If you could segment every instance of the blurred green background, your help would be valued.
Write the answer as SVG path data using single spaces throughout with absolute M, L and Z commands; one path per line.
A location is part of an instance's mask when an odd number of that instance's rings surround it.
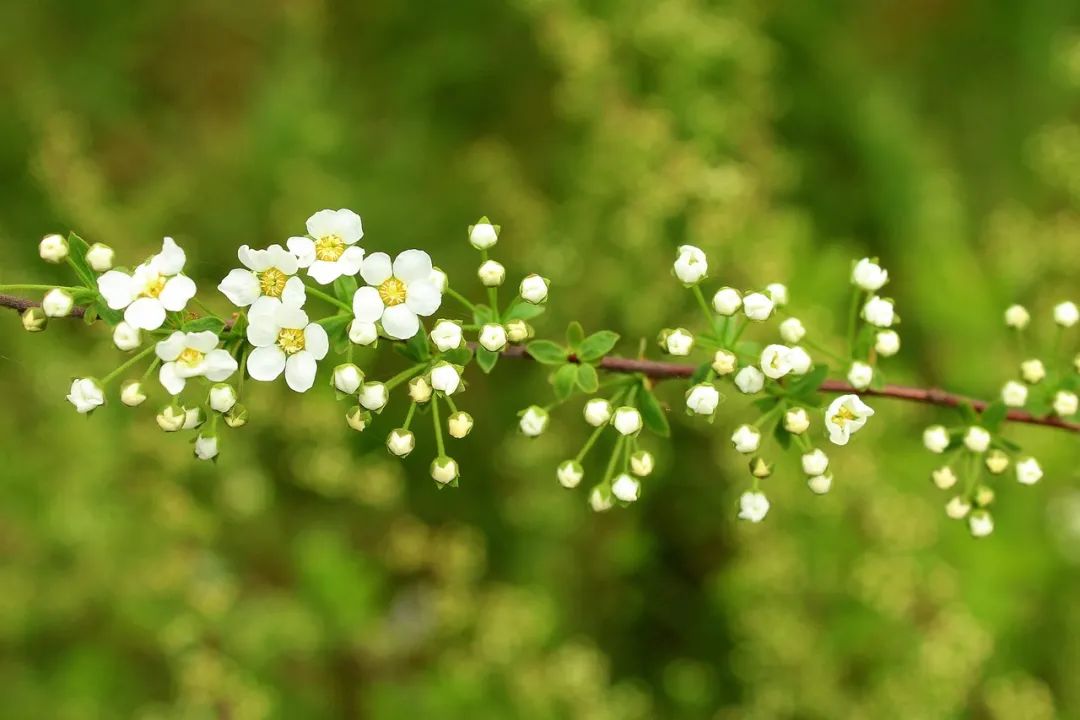
M 1000 313 L 1013 300 L 1028 302 L 1046 339 L 1052 303 L 1080 296 L 1080 7 L 1069 1 L 901 0 L 765 3 L 748 0 L 461 0 L 452 3 L 192 0 L 187 3 L 46 0 L 0 3 L 0 282 L 59 282 L 65 275 L 35 257 L 38 237 L 71 228 L 133 260 L 153 252 L 168 233 L 189 250 L 189 270 L 223 311 L 212 287 L 235 262 L 235 247 L 284 241 L 317 208 L 352 207 L 364 217 L 367 249 L 426 248 L 460 287 L 469 287 L 478 259 L 465 242 L 465 226 L 485 213 L 504 226 L 498 254 L 515 278 L 536 270 L 553 278 L 551 309 L 537 329 L 557 338 L 569 320 L 620 330 L 626 355 L 663 325 L 695 323 L 697 309 L 666 271 L 678 243 L 698 244 L 710 254 L 715 281 L 742 287 L 787 280 L 795 312 L 827 338 L 843 323 L 850 258 L 877 254 L 892 272 L 905 345 L 888 376 L 990 397 L 1017 370 Z M 514 412 L 550 395 L 539 367 L 502 362 L 490 380 L 475 376 L 460 403 L 477 417 L 477 431 L 454 447 L 464 472 L 459 490 L 438 492 L 426 474 L 431 437 L 402 465 L 380 448 L 404 408 L 400 400 L 363 436 L 348 431 L 328 391 L 297 397 L 279 383 L 251 393 L 252 424 L 226 436 L 219 464 L 196 463 L 182 437 L 162 435 L 150 412 L 110 404 L 87 422 L 63 401 L 72 374 L 106 374 L 118 358 L 99 328 L 55 322 L 45 334 L 29 336 L 13 314 L 0 316 L 0 690 L 4 717 L 19 718 L 1006 718 L 1080 717 L 1080 478 L 1075 437 L 1055 431 L 1013 430 L 1048 472 L 1034 489 L 1000 482 L 996 534 L 980 543 L 944 516 L 918 432 L 941 413 L 878 401 L 876 418 L 834 462 L 834 492 L 811 497 L 792 457 L 764 484 L 774 508 L 762 525 L 735 523 L 733 505 L 748 476 L 725 439 L 748 413 L 732 398 L 713 427 L 674 418 L 675 441 L 651 444 L 661 464 L 635 508 L 598 515 L 555 482 L 554 469 L 587 435 L 576 404 L 555 416 L 551 432 L 530 443 L 514 433 Z M 366 369 L 385 378 L 401 366 L 386 352 Z M 674 385 L 659 392 L 677 407 L 683 390 Z

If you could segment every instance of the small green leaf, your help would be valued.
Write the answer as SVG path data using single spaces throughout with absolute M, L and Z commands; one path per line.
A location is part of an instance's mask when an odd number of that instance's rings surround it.
M 427 334 L 421 330 L 402 345 L 396 345 L 402 355 L 417 362 L 423 362 L 430 358 L 430 353 Z
M 479 346 L 476 351 L 476 361 L 481 370 L 486 374 L 491 372 L 497 362 L 499 357 L 499 353 L 493 352 Z
M 584 331 L 580 323 L 576 321 L 569 323 L 566 333 L 567 346 L 573 351 L 577 350 L 584 338 Z
M 525 302 L 515 302 L 507 311 L 503 317 L 504 322 L 518 319 L 527 321 L 536 317 L 544 313 L 547 308 L 543 305 L 536 305 Z
M 99 298 L 94 304 L 97 316 L 103 320 L 109 325 L 114 327 L 122 321 L 124 316 L 122 311 L 118 310 L 114 310 L 108 307 L 104 300 Z
M 334 295 L 340 300 L 350 305 L 352 304 L 353 297 L 359 285 L 354 276 L 341 276 L 333 284 Z
M 86 254 L 89 249 L 89 245 L 81 237 L 74 233 L 69 233 L 68 239 L 69 251 L 69 259 L 80 281 L 88 287 L 92 288 L 96 287 L 96 277 L 86 260 Z
M 711 362 L 705 362 L 696 368 L 690 379 L 690 384 L 692 385 L 704 382 L 711 368 Z
M 537 340 L 530 343 L 526 346 L 526 352 L 534 359 L 542 364 L 555 365 L 565 363 L 568 354 L 566 349 L 549 340 Z
M 577 378 L 578 365 L 568 363 L 561 366 L 551 377 L 551 381 L 557 399 L 561 401 L 565 400 L 572 395 Z
M 828 365 L 822 364 L 816 366 L 808 373 L 795 381 L 790 388 L 790 395 L 797 397 L 808 397 L 814 394 L 828 375 L 829 371 Z
M 963 402 L 957 405 L 957 409 L 965 423 L 969 425 L 979 425 L 979 417 L 978 415 L 970 404 L 971 403 Z
M 185 332 L 191 333 L 209 331 L 219 335 L 225 327 L 224 321 L 219 318 L 211 316 L 190 320 L 184 323 L 181 328 Z
M 1005 419 L 1008 411 L 1006 406 L 1003 401 L 997 400 L 989 405 L 982 413 L 980 417 L 980 422 L 981 426 L 992 432 L 997 431 L 1000 426 Z
M 791 434 L 784 426 L 783 422 L 778 422 L 774 429 L 774 436 L 778 443 L 784 450 L 788 450 L 791 446 L 792 438 Z
M 463 346 L 458 348 L 442 353 L 441 357 L 451 364 L 463 366 L 469 363 L 474 355 L 468 347 Z
M 576 378 L 578 386 L 586 393 L 595 393 L 599 388 L 599 379 L 596 369 L 592 365 L 586 364 L 581 364 L 577 366 Z
M 85 308 L 83 319 L 87 326 L 93 324 L 97 320 L 98 316 L 97 306 L 91 305 Z
M 474 306 L 474 312 L 473 316 L 474 324 L 481 325 L 494 322 L 494 314 L 491 308 L 482 304 L 478 304 Z
M 578 358 L 585 362 L 593 362 L 600 359 L 613 349 L 620 336 L 615 332 L 604 330 L 593 334 L 587 337 L 580 345 L 577 352 Z
M 665 412 L 652 390 L 643 389 L 639 396 L 640 401 L 638 406 L 645 426 L 652 432 L 663 437 L 670 437 L 670 427 Z

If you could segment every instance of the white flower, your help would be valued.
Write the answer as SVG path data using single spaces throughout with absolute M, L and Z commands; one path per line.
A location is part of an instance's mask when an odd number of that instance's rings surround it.
M 354 276 L 360 271 L 365 251 L 355 244 L 363 237 L 362 220 L 356 213 L 347 209 L 332 210 L 326 209 L 315 213 L 305 222 L 309 236 L 288 238 L 287 247 L 296 256 L 299 268 L 307 268 L 309 276 L 322 285 L 330 285 L 341 276 Z M 425 278 L 430 275 L 430 265 Z
M 831 488 L 833 477 L 831 473 L 809 477 L 807 481 L 808 486 L 811 491 L 816 494 L 821 495 L 828 493 Z
M 874 371 L 872 367 L 864 362 L 857 361 L 852 363 L 847 375 L 848 382 L 856 389 L 861 390 L 869 387 L 873 379 Z
M 803 375 L 809 372 L 813 364 L 812 358 L 805 349 L 800 346 L 796 346 L 789 349 L 788 358 L 788 363 L 791 367 L 792 374 L 797 375 Z
M 711 365 L 712 370 L 720 376 L 727 375 L 735 371 L 738 365 L 736 356 L 728 350 L 716 350 L 713 361 Z
M 703 251 L 694 246 L 688 245 L 679 246 L 676 260 L 673 267 L 675 276 L 683 283 L 689 285 L 695 284 L 705 277 L 708 269 L 707 259 Z
M 724 287 L 717 291 L 714 295 L 712 300 L 713 306 L 718 314 L 726 316 L 732 316 L 739 310 L 742 305 L 742 297 L 739 291 L 730 287 Z
M 714 414 L 720 400 L 720 395 L 715 386 L 711 383 L 699 383 L 691 388 L 686 394 L 686 407 L 690 412 L 698 415 L 709 416 Z
M 255 348 L 248 357 L 247 370 L 252 378 L 259 381 L 273 381 L 284 372 L 287 385 L 296 392 L 305 392 L 313 386 L 317 370 L 317 362 L 327 355 L 329 348 L 329 338 L 324 328 L 317 323 L 310 322 L 307 314 L 298 306 L 284 303 L 280 300 L 268 298 L 253 306 L 248 315 L 249 323 L 246 337 Z
M 672 355 L 677 356 L 688 356 L 694 345 L 694 336 L 687 330 L 683 328 L 677 328 L 666 335 L 664 339 L 665 350 Z
M 162 250 L 147 262 L 137 266 L 131 274 L 117 270 L 110 270 L 99 277 L 97 281 L 99 291 L 110 308 L 114 310 L 125 309 L 124 319 L 133 327 L 145 330 L 155 330 L 161 327 L 168 311 L 181 312 L 196 292 L 195 282 L 181 273 L 186 261 L 186 254 L 169 236 L 163 239 Z
M 747 295 L 743 299 L 743 309 L 747 318 L 756 321 L 763 321 L 768 319 L 772 313 L 774 308 L 774 301 L 762 293 L 752 293 Z
M 1055 394 L 1053 402 L 1053 408 L 1056 414 L 1061 417 L 1068 417 L 1076 414 L 1080 400 L 1076 394 L 1062 389 Z
M 431 476 L 435 481 L 441 485 L 446 485 L 456 480 L 459 476 L 459 468 L 457 462 L 450 457 L 442 456 L 433 460 L 430 469 Z
M 349 329 L 349 340 L 354 344 L 362 346 L 367 346 L 373 344 L 378 338 L 378 330 L 374 322 L 366 322 L 354 319 L 350 324 Z
M 770 509 L 770 504 L 767 498 L 763 493 L 747 491 L 740 496 L 740 508 L 738 514 L 738 518 L 757 523 L 764 519 Z
M 236 389 L 229 384 L 219 383 L 211 387 L 208 397 L 208 404 L 213 411 L 224 414 L 232 410 L 236 404 L 238 399 Z
M 1053 312 L 1054 320 L 1059 326 L 1068 328 L 1076 325 L 1080 318 L 1080 310 L 1075 303 L 1071 302 L 1063 302 L 1055 306 Z
M 738 427 L 731 436 L 731 440 L 734 447 L 737 452 L 745 454 L 750 454 L 755 452 L 760 448 L 761 436 L 760 431 L 752 425 L 745 424 Z
M 991 439 L 990 433 L 982 427 L 972 426 L 968 428 L 963 440 L 966 447 L 973 452 L 978 453 L 984 452 L 988 449 Z
M 494 323 L 487 323 L 482 326 L 478 339 L 480 345 L 485 349 L 492 352 L 498 352 L 505 348 L 508 338 L 506 330 L 502 325 Z
M 874 414 L 874 410 L 865 404 L 857 395 L 849 394 L 836 398 L 828 407 L 825 414 L 825 424 L 828 430 L 831 442 L 838 445 L 847 445 L 851 435 L 861 429 L 866 423 L 868 418 Z
M 461 382 L 461 377 L 458 368 L 446 362 L 439 362 L 431 369 L 431 385 L 434 389 L 442 392 L 446 395 L 451 395 L 459 390 Z
M 1046 376 L 1045 366 L 1040 359 L 1029 359 L 1021 363 L 1021 376 L 1024 381 L 1030 384 L 1036 384 L 1042 381 Z
M 630 460 L 630 466 L 632 474 L 642 477 L 648 476 L 653 472 L 655 465 L 655 460 L 652 454 L 645 450 L 639 450 L 631 455 Z
M 358 398 L 361 405 L 367 410 L 378 411 L 382 409 L 388 402 L 388 391 L 384 383 L 380 382 L 365 382 L 361 387 Z
M 1019 304 L 1015 304 L 1006 309 L 1004 314 L 1005 324 L 1010 327 L 1020 330 L 1026 328 L 1030 321 L 1030 314 L 1026 308 Z
M 943 490 L 951 489 L 958 481 L 958 477 L 950 466 L 944 466 L 934 470 L 931 474 L 932 480 L 936 487 Z
M 141 334 L 139 329 L 133 327 L 125 321 L 121 321 L 115 328 L 113 332 L 113 341 L 116 347 L 122 351 L 130 351 L 140 346 L 141 342 Z
M 448 276 L 444 271 L 437 267 L 433 267 L 431 275 L 429 279 L 431 283 L 440 293 L 444 293 L 448 286 Z
M 739 390 L 745 394 L 754 394 L 761 391 L 764 386 L 764 374 L 754 366 L 746 366 L 737 373 L 734 379 L 735 384 Z
M 142 386 L 141 382 L 137 380 L 128 380 L 121 387 L 120 399 L 123 404 L 129 407 L 136 407 L 142 404 L 148 397 Z
M 586 422 L 593 427 L 599 427 L 609 422 L 612 414 L 612 408 L 610 402 L 605 399 L 594 398 L 586 402 L 583 412 Z
M 1015 466 L 1017 479 L 1021 484 L 1032 485 L 1038 482 L 1043 476 L 1043 472 L 1037 460 L 1031 457 L 1027 457 L 1017 462 Z
M 947 516 L 953 519 L 961 519 L 967 515 L 971 509 L 971 503 L 965 498 L 959 495 L 954 497 L 946 504 L 945 511 Z
M 67 292 L 58 288 L 54 288 L 46 293 L 43 299 L 41 307 L 47 317 L 65 317 L 70 314 L 74 306 L 74 298 Z
M 67 399 L 75 408 L 79 414 L 88 414 L 98 407 L 104 404 L 104 389 L 96 379 L 90 378 L 80 378 L 73 381 Z
M 991 534 L 994 528 L 993 518 L 989 511 L 981 509 L 970 514 L 968 518 L 969 529 L 972 536 L 978 538 L 986 537 Z
M 357 393 L 361 384 L 364 379 L 364 374 L 359 367 L 352 363 L 339 364 L 334 368 L 332 378 L 334 388 L 339 392 L 349 395 Z
M 810 452 L 802 455 L 801 462 L 804 473 L 809 476 L 816 476 L 823 475 L 828 468 L 829 460 L 826 454 L 820 449 L 815 449 Z
M 519 422 L 519 428 L 524 435 L 528 437 L 536 437 L 542 434 L 546 428 L 549 420 L 548 412 L 544 408 L 534 405 L 526 409 L 521 415 Z
M 470 413 L 459 411 L 450 415 L 447 420 L 449 434 L 453 437 L 459 439 L 466 437 L 471 431 L 474 425 L 474 421 Z
M 358 288 L 353 299 L 353 309 L 357 320 L 370 323 L 381 322 L 384 332 L 393 339 L 411 339 L 420 328 L 419 316 L 431 316 L 441 304 L 441 293 L 430 280 L 432 269 L 430 256 L 425 252 L 418 250 L 407 250 L 398 255 L 392 264 L 389 256 L 384 253 L 374 253 L 363 260 L 361 274 L 368 286 Z
M 591 509 L 595 512 L 604 512 L 611 509 L 614 504 L 613 496 L 611 495 L 609 490 L 602 488 L 598 485 L 590 491 L 589 502 Z
M 389 435 L 386 442 L 387 447 L 391 453 L 399 457 L 405 457 L 409 455 L 415 447 L 415 435 L 410 431 L 403 428 L 399 428 L 393 430 Z
M 93 271 L 100 273 L 106 272 L 113 267 L 115 258 L 115 251 L 109 246 L 102 243 L 94 243 L 87 251 L 85 257 L 87 262 Z
M 497 287 L 502 285 L 505 280 L 506 271 L 502 264 L 494 260 L 487 260 L 480 265 L 477 275 L 480 281 L 485 287 Z
M 460 347 L 463 339 L 461 325 L 457 322 L 440 318 L 435 324 L 429 335 L 432 342 L 440 352 L 446 352 Z
M 559 465 L 557 469 L 557 477 L 559 482 L 564 488 L 573 489 L 579 485 L 584 476 L 584 470 L 580 463 L 574 460 L 566 460 Z
M 424 376 L 416 376 L 411 379 L 408 384 L 408 393 L 411 401 L 422 404 L 429 402 L 433 393 L 432 386 Z
M 159 371 L 159 380 L 164 388 L 172 395 L 177 395 L 182 392 L 188 379 L 199 377 L 205 377 L 214 382 L 224 381 L 238 369 L 238 363 L 229 352 L 223 349 L 216 349 L 220 339 L 214 332 L 208 331 L 193 333 L 177 332 L 172 333 L 166 340 L 158 342 L 154 352 L 163 363 Z
M 875 350 L 880 356 L 887 357 L 895 355 L 900 350 L 900 336 L 893 330 L 884 330 L 876 334 L 875 341 Z
M 297 292 L 297 286 L 302 292 L 302 282 L 298 279 L 290 286 L 290 279 L 298 272 L 299 264 L 296 256 L 275 243 L 264 250 L 253 250 L 245 244 L 239 248 L 237 255 L 244 268 L 234 269 L 218 284 L 218 289 L 235 305 L 242 307 L 250 306 L 261 297 L 278 298 L 289 304 L 298 304 L 303 302 L 303 298 L 296 298 L 291 294 Z
M 612 415 L 611 423 L 619 433 L 625 436 L 633 436 L 640 432 L 643 426 L 643 421 L 640 413 L 636 408 L 629 406 L 620 406 Z
M 787 288 L 784 284 L 778 283 L 772 283 L 766 286 L 766 292 L 776 307 L 780 307 L 785 306 L 788 302 L 789 293 Z
M 479 250 L 484 250 L 492 247 L 497 243 L 500 227 L 493 225 L 484 217 L 478 223 L 469 227 L 469 241 L 472 246 Z
M 800 407 L 791 409 L 786 412 L 784 418 L 784 428 L 789 432 L 798 435 L 806 432 L 810 425 L 810 419 L 806 410 Z
M 796 344 L 805 336 L 806 332 L 804 325 L 798 318 L 790 317 L 780 323 L 779 330 L 781 336 L 784 341 L 791 344 Z
M 1014 380 L 1010 380 L 1004 384 L 1001 394 L 1002 399 L 1006 406 L 1017 408 L 1022 407 L 1026 404 L 1029 392 L 1027 386 Z
M 549 285 L 546 279 L 536 274 L 530 274 L 523 279 L 519 288 L 519 293 L 524 300 L 533 304 L 539 304 L 545 302 L 548 297 Z
M 874 292 L 880 289 L 888 280 L 888 272 L 877 263 L 868 258 L 863 258 L 856 263 L 853 269 L 851 282 L 862 289 L 870 292 Z
M 219 453 L 218 438 L 214 435 L 204 435 L 200 434 L 196 439 L 194 446 L 194 453 L 197 458 L 201 460 L 213 460 Z
M 776 344 L 772 344 L 765 347 L 760 358 L 760 364 L 762 372 L 768 377 L 772 379 L 778 379 L 783 377 L 791 371 L 791 367 L 788 360 L 790 352 L 789 348 L 783 345 Z
M 876 296 L 872 296 L 864 305 L 862 311 L 862 317 L 869 323 L 874 326 L 881 328 L 889 328 L 895 323 L 895 313 L 894 306 L 892 301 Z
M 950 442 L 950 437 L 946 428 L 941 425 L 934 425 L 925 429 L 923 433 L 923 443 L 927 450 L 933 453 L 938 454 L 944 453 L 948 447 Z
M 613 480 L 611 490 L 613 495 L 620 501 L 628 503 L 634 502 L 640 497 L 641 484 L 639 480 L 629 474 L 621 473 Z
M 67 257 L 69 253 L 69 247 L 65 238 L 57 234 L 50 234 L 43 237 L 39 244 L 39 254 L 41 258 L 47 262 L 55 264 L 63 262 Z

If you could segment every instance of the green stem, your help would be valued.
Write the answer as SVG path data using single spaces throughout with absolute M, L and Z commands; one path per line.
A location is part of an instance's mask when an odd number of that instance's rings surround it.
M 823 346 L 811 340 L 804 338 L 799 344 L 804 345 L 815 351 L 820 353 L 844 366 L 848 364 L 848 359 L 843 358 L 839 355 L 830 351 Z
M 385 384 L 388 391 L 400 384 L 410 379 L 414 376 L 421 370 L 427 366 L 427 363 L 418 363 L 392 377 Z
M 476 306 L 472 303 L 469 300 L 452 288 L 448 287 L 443 292 L 461 304 L 472 312 L 476 312 Z
M 407 414 L 402 427 L 405 429 L 409 429 L 414 416 L 417 405 L 417 402 L 411 402 Z
M 699 285 L 693 285 L 692 290 L 706 320 L 707 326 L 712 332 L 716 332 L 716 321 L 714 316 Z
M 603 477 L 603 482 L 609 482 L 614 473 L 615 467 L 627 438 L 624 436 L 620 435 L 616 442 Z
M 445 399 L 447 402 L 452 413 L 457 413 L 458 409 L 455 403 L 450 395 L 444 395 Z
M 144 373 L 141 379 L 144 383 L 148 379 L 155 369 L 159 366 L 161 362 L 160 358 L 155 357 L 154 361 L 149 365 L 147 369 Z
M 852 360 L 855 358 L 855 343 L 859 309 L 862 293 L 858 287 L 854 287 L 853 290 L 850 303 L 848 329 L 847 336 L 849 348 L 849 354 Z
M 54 289 L 58 289 L 68 291 L 72 291 L 85 290 L 85 288 L 68 286 L 47 285 L 35 284 L 13 284 L 11 285 L 0 285 L 0 291 L 17 290 L 40 290 L 49 291 Z
M 446 455 L 438 407 L 438 398 L 436 394 L 432 394 L 431 404 L 431 408 L 433 420 L 433 425 L 438 455 L 436 457 L 445 457 Z
M 730 349 L 734 347 L 750 323 L 750 321 L 746 319 L 742 319 L 733 336 L 730 340 L 727 341 L 727 348 Z
M 118 367 L 103 378 L 101 382 L 102 386 L 106 386 L 119 375 L 155 351 L 155 345 L 151 345 Z
M 354 310 L 350 305 L 328 293 L 322 291 L 310 285 L 306 285 L 305 288 L 307 293 L 322 300 L 345 310 L 350 316 Z
M 608 424 L 605 423 L 595 428 L 575 458 L 578 463 L 582 462 Z

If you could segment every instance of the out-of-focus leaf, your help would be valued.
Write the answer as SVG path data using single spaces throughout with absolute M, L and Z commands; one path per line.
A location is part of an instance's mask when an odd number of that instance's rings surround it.
M 643 388 L 639 395 L 639 401 L 638 406 L 641 413 L 644 425 L 652 432 L 663 437 L 670 437 L 670 426 L 664 410 L 653 391 Z

